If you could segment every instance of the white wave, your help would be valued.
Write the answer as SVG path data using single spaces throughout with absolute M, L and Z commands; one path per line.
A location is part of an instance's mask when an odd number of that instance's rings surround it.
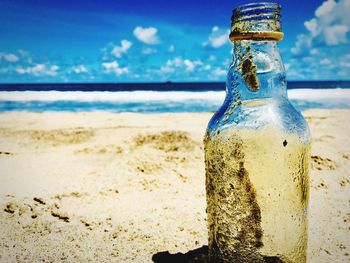
M 338 88 L 336 89 L 296 89 L 288 90 L 288 96 L 290 99 L 299 100 L 313 101 L 315 100 L 319 101 L 320 100 L 349 100 L 350 103 L 350 89 L 346 89 Z
M 133 102 L 156 101 L 175 101 L 198 100 L 202 100 L 210 102 L 223 102 L 225 95 L 225 91 L 212 91 L 198 92 L 176 91 L 166 91 L 162 92 L 158 91 L 140 91 L 118 92 L 101 92 L 95 91 L 91 92 L 75 91 L 68 91 L 64 92 L 60 91 L 0 91 L 0 101 L 82 101 L 89 102 L 100 101 L 111 102 L 115 101 L 122 102 Z M 328 100 L 345 100 L 350 102 L 350 89 L 296 89 L 287 91 L 290 99 L 311 101 Z
M 57 91 L 13 91 L 11 92 L 0 92 L 0 101 L 87 101 L 85 102 L 94 101 L 118 101 L 122 102 L 153 101 L 172 101 L 195 100 L 218 101 L 222 101 L 225 95 L 225 91 L 192 92 L 166 91 L 168 92 L 150 91 L 141 91 L 119 92 L 100 92 L 96 91 L 92 92 L 74 91 L 65 92 Z

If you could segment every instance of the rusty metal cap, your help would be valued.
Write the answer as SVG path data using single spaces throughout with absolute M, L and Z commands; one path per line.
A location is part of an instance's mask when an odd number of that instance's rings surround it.
M 281 7 L 278 3 L 264 2 L 258 3 L 252 3 L 239 6 L 233 10 L 233 13 L 231 19 L 232 20 L 230 37 L 231 41 L 247 39 L 264 40 L 274 40 L 278 41 L 283 38 L 283 34 L 281 30 Z

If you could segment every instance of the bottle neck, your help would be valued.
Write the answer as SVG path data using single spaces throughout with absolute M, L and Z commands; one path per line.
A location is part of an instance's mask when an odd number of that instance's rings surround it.
M 277 41 L 267 40 L 240 40 L 233 42 L 233 55 L 227 78 L 226 89 L 226 99 L 237 101 L 272 98 L 286 98 L 287 96 L 285 71 L 277 45 Z

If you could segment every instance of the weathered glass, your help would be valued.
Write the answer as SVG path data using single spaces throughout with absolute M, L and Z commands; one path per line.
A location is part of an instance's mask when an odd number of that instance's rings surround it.
M 301 114 L 292 106 L 287 97 L 285 71 L 276 42 L 283 38 L 280 22 L 280 6 L 274 3 L 255 3 L 241 6 L 233 10 L 232 27 L 230 38 L 233 43 L 233 55 L 227 77 L 225 101 L 209 122 L 204 141 L 205 145 L 207 207 L 209 235 L 209 257 L 211 262 L 292 262 L 299 263 L 306 262 L 307 253 L 308 166 L 310 147 L 310 135 L 307 123 Z

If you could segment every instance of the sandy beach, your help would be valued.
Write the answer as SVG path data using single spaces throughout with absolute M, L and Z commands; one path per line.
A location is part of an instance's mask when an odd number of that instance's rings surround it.
M 152 256 L 160 252 L 184 253 L 207 244 L 204 158 L 202 139 L 211 113 L 117 114 L 102 112 L 80 113 L 56 113 L 52 112 L 38 113 L 13 112 L 0 113 L 0 262 L 152 262 Z M 350 110 L 309 110 L 303 113 L 310 125 L 313 136 L 310 181 L 309 236 L 308 262 L 350 262 Z

